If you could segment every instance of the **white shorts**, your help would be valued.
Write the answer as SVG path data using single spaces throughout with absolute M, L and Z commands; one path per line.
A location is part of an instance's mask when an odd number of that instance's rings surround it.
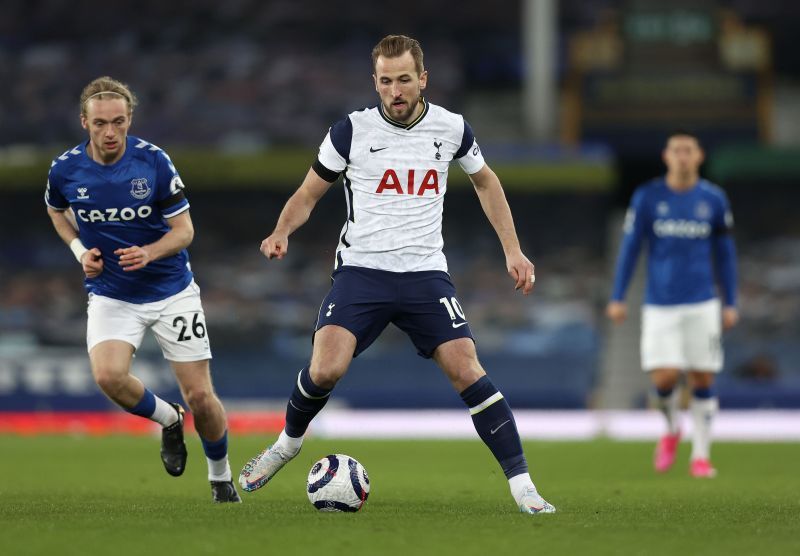
M 120 340 L 129 343 L 138 349 L 148 327 L 152 330 L 165 358 L 171 361 L 185 362 L 211 359 L 209 339 L 198 287 L 193 280 L 184 290 L 163 300 L 149 303 L 136 304 L 90 293 L 88 305 L 87 344 L 88 351 L 101 342 L 109 340 Z
M 718 298 L 699 303 L 668 306 L 644 305 L 642 313 L 641 357 L 643 371 L 650 371 L 657 368 L 676 368 L 684 370 L 719 372 L 723 365 L 723 352 L 721 342 L 721 307 Z

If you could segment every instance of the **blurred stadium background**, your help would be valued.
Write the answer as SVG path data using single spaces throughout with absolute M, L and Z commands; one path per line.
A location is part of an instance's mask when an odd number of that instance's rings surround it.
M 132 131 L 169 151 L 184 179 L 197 232 L 190 253 L 209 323 L 216 387 L 240 430 L 277 430 L 295 372 L 307 361 L 317 305 L 327 290 L 337 235 L 346 212 L 337 186 L 324 198 L 309 223 L 294 236 L 289 260 L 269 264 L 257 251 L 287 197 L 305 174 L 329 125 L 348 112 L 378 102 L 371 83 L 370 49 L 386 33 L 407 33 L 421 40 L 430 74 L 429 100 L 464 114 L 506 188 L 523 246 L 538 268 L 535 296 L 524 299 L 512 293 L 499 245 L 463 173 L 453 167 L 444 220 L 445 252 L 486 368 L 517 410 L 638 410 L 647 406 L 647 383 L 638 366 L 638 312 L 643 276 L 640 268 L 629 300 L 632 319 L 614 330 L 603 320 L 624 208 L 635 185 L 662 172 L 660 153 L 666 133 L 679 126 L 697 130 L 708 151 L 703 174 L 724 187 L 733 204 L 740 261 L 741 324 L 726 336 L 726 367 L 718 386 L 723 410 L 784 410 L 779 419 L 797 419 L 800 398 L 800 52 L 796 47 L 800 3 L 745 0 L 509 0 L 489 6 L 482 0 L 406 2 L 389 17 L 375 3 L 275 0 L 194 1 L 188 10 L 178 3 L 143 0 L 133 3 L 33 0 L 3 3 L 0 30 L 0 308 L 0 432 L 71 427 L 67 412 L 101 412 L 112 408 L 93 383 L 85 351 L 85 297 L 79 268 L 50 225 L 42 199 L 49 160 L 86 137 L 78 122 L 78 94 L 88 81 L 106 73 L 129 84 L 140 99 Z M 404 335 L 391 328 L 354 365 L 335 393 L 337 407 L 361 410 L 420 410 L 419 420 L 462 405 L 434 364 L 419 358 Z M 134 371 L 155 391 L 175 399 L 179 392 L 152 338 L 138 352 Z M 583 420 L 587 412 L 551 412 L 553 428 L 533 424 L 524 431 L 533 436 L 572 422 L 585 435 L 603 431 Z M 409 414 L 385 413 L 385 430 L 406 431 Z M 346 425 L 323 421 L 317 430 L 333 434 Z M 658 430 L 658 421 L 646 421 L 645 435 Z

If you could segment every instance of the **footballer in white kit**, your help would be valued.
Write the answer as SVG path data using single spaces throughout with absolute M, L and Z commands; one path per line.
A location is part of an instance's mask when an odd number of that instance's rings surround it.
M 333 125 L 322 144 L 313 170 L 327 181 L 334 182 L 342 174 L 347 206 L 347 218 L 340 234 L 333 274 L 333 287 L 320 306 L 316 329 L 331 324 L 339 325 L 355 333 L 357 340 L 355 356 L 367 348 L 391 321 L 408 333 L 422 357 L 430 357 L 437 346 L 451 339 L 472 336 L 469 327 L 447 272 L 447 262 L 442 250 L 442 216 L 449 164 L 454 160 L 470 175 L 486 165 L 470 127 L 462 117 L 420 98 L 421 114 L 407 125 L 391 120 L 379 106 L 355 112 Z M 397 315 L 392 309 L 399 303 L 405 309 Z M 391 294 L 395 283 L 403 298 Z
M 431 358 L 441 367 L 468 408 L 477 431 L 503 469 L 517 507 L 524 513 L 552 513 L 556 509 L 541 497 L 532 483 L 511 408 L 479 364 L 467 319 L 447 271 L 441 228 L 449 165 L 455 160 L 470 176 L 485 212 L 499 236 L 514 285 L 526 295 L 533 289 L 533 266 L 521 251 L 510 211 L 498 178 L 486 164 L 470 127 L 462 117 L 424 99 L 421 94 L 428 81 L 419 42 L 401 35 L 389 35 L 372 52 L 375 86 L 381 100 L 378 106 L 351 113 L 331 127 L 304 182 L 284 207 L 273 233 L 262 242 L 261 250 L 269 259 L 286 256 L 289 235 L 306 221 L 317 202 L 339 177 L 343 178 L 347 216 L 338 239 L 331 288 L 319 308 L 310 364 L 300 371 L 287 407 L 286 426 L 275 443 L 245 464 L 238 481 L 246 492 L 261 488 L 298 452 L 309 423 L 324 406 L 338 380 L 344 375 L 353 357 L 366 350 L 390 322 L 406 332 L 423 358 Z
M 454 159 L 467 174 L 473 174 L 486 165 L 469 124 L 460 116 L 420 98 L 422 110 L 419 116 L 407 125 L 393 120 L 378 106 L 354 112 L 332 126 L 321 146 L 314 170 L 326 180 L 336 180 L 339 175 L 343 176 L 348 216 L 341 233 L 336 255 L 336 268 L 347 265 L 397 272 L 413 272 L 427 270 L 447 271 L 447 263 L 443 252 L 442 217 L 449 165 Z

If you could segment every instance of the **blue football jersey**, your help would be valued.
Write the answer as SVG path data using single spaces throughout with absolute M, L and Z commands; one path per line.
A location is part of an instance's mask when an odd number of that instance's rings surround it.
M 75 214 L 81 241 L 89 249 L 96 247 L 101 251 L 104 265 L 102 273 L 95 278 L 85 278 L 85 286 L 88 292 L 134 303 L 146 303 L 160 300 L 182 291 L 193 280 L 186 250 L 150 263 L 142 269 L 125 272 L 114 252 L 118 248 L 141 246 L 155 242 L 171 229 L 165 220 L 188 210 L 189 204 L 184 195 L 182 182 L 176 169 L 167 154 L 157 146 L 129 135 L 125 152 L 120 160 L 110 165 L 97 164 L 86 152 L 88 141 L 65 152 L 52 161 L 45 196 L 45 204 L 58 211 L 71 207 Z
M 638 188 L 634 194 L 625 220 L 625 234 L 620 251 L 612 300 L 622 301 L 635 268 L 642 241 L 646 241 L 648 252 L 645 304 L 672 305 L 702 302 L 716 297 L 715 274 L 718 279 L 725 306 L 736 306 L 736 261 L 734 245 L 730 234 L 733 224 L 732 213 L 726 196 L 721 188 L 703 179 L 688 191 L 678 192 L 671 189 L 662 176 Z

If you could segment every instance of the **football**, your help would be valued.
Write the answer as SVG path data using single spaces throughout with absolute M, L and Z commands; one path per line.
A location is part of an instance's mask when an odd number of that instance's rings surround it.
M 370 483 L 366 469 L 355 459 L 345 454 L 335 454 L 326 456 L 315 463 L 308 474 L 307 485 L 307 493 L 310 501 L 319 511 L 340 512 L 357 512 L 362 508 L 368 497 L 370 490 Z

